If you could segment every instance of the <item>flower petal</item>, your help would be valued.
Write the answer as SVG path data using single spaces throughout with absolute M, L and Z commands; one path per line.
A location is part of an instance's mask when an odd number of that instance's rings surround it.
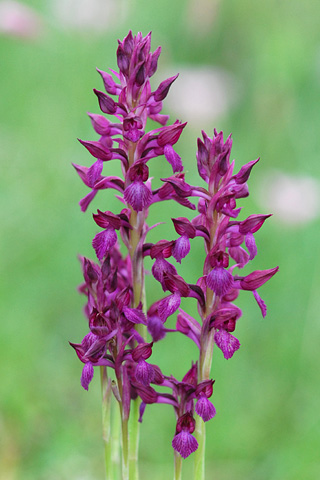
M 183 169 L 181 158 L 174 150 L 172 146 L 173 145 L 168 144 L 164 146 L 164 154 L 166 159 L 170 164 L 172 167 L 174 173 L 182 171 Z
M 135 211 L 141 211 L 149 206 L 152 202 L 152 192 L 141 180 L 137 180 L 132 183 L 125 189 L 124 194 L 124 200 L 129 204 L 130 204 Z
M 214 406 L 211 401 L 209 401 L 207 397 L 203 394 L 202 394 L 198 400 L 196 404 L 195 409 L 196 413 L 202 418 L 204 422 L 208 421 L 214 417 L 216 413 L 216 410 Z
M 88 390 L 89 385 L 92 379 L 94 374 L 94 370 L 91 362 L 87 362 L 84 366 L 82 372 L 81 379 L 81 383 L 82 387 L 86 390 Z
M 207 285 L 217 296 L 222 296 L 227 293 L 232 286 L 233 282 L 233 277 L 231 273 L 227 270 L 222 267 L 216 267 L 211 270 L 211 272 L 207 275 L 206 280 Z
M 171 295 L 161 300 L 158 307 L 158 312 L 161 319 L 161 320 L 166 321 L 167 318 L 171 315 L 179 308 L 181 302 L 181 298 L 180 293 L 176 292 Z
M 114 246 L 117 240 L 117 235 L 114 229 L 110 228 L 103 231 L 97 234 L 94 238 L 92 242 L 92 245 L 95 250 L 97 257 L 100 261 L 102 261 L 107 252 Z
M 198 446 L 198 442 L 192 434 L 184 430 L 181 431 L 181 432 L 176 435 L 173 439 L 172 443 L 172 447 L 184 458 L 186 458 L 192 453 L 197 450 Z
M 184 235 L 183 235 L 176 240 L 172 251 L 172 255 L 176 260 L 180 264 L 182 259 L 186 257 L 190 251 L 190 242 L 188 237 Z
M 222 351 L 225 358 L 226 359 L 228 359 L 232 357 L 236 350 L 240 349 L 240 343 L 238 339 L 225 330 L 221 329 L 215 333 L 214 336 L 214 340 L 217 345 Z

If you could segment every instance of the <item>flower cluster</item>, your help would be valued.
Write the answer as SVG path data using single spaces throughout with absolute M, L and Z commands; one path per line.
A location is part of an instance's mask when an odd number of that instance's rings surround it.
M 214 382 L 210 377 L 210 371 L 213 345 L 217 345 L 226 359 L 230 359 L 241 344 L 233 334 L 242 312 L 234 303 L 241 289 L 252 291 L 263 315 L 266 316 L 266 307 L 257 290 L 277 272 L 278 267 L 266 270 L 257 270 L 245 276 L 238 275 L 234 270 L 242 268 L 256 256 L 257 250 L 254 235 L 270 215 L 252 215 L 241 221 L 237 220 L 241 208 L 236 207 L 237 200 L 249 196 L 247 181 L 257 160 L 247 163 L 235 175 L 234 162 L 230 162 L 232 141 L 230 136 L 224 141 L 222 132 L 215 131 L 212 138 L 202 131 L 202 139 L 198 139 L 197 167 L 204 186 L 193 186 L 186 182 L 181 158 L 174 148 L 186 124 L 179 121 L 167 126 L 169 117 L 161 113 L 162 103 L 177 75 L 165 80 L 153 91 L 149 80 L 156 71 L 160 48 L 150 52 L 151 34 L 133 36 L 131 31 L 118 46 L 117 55 L 118 72 L 111 70 L 112 74 L 99 70 L 104 86 L 105 92 L 94 89 L 102 114 L 88 114 L 99 139 L 95 141 L 80 141 L 95 159 L 90 167 L 74 165 L 81 179 L 90 191 L 79 203 L 84 212 L 101 189 L 115 189 L 121 205 L 121 211 L 117 213 L 99 210 L 92 217 L 100 230 L 91 241 L 99 262 L 81 258 L 84 281 L 79 290 L 87 297 L 85 312 L 88 319 L 89 331 L 80 343 L 70 343 L 84 365 L 81 378 L 81 385 L 87 390 L 93 377 L 95 365 L 114 370 L 117 384 L 113 389 L 114 396 L 119 403 L 123 421 L 129 418 L 131 401 L 140 397 L 140 422 L 147 404 L 164 403 L 172 405 L 176 415 L 176 428 L 172 443 L 173 449 L 185 458 L 197 449 L 198 443 L 194 435 L 197 414 L 205 422 L 213 418 L 216 411 L 210 400 Z M 163 339 L 168 332 L 179 332 L 189 337 L 199 348 L 199 357 L 181 381 L 162 373 L 160 367 L 149 362 L 155 343 Z M 154 244 L 145 241 L 150 228 L 147 224 L 149 208 L 153 203 L 172 200 L 194 212 L 193 218 L 180 217 L 171 219 L 178 238 L 170 241 L 163 239 Z M 169 261 L 170 257 L 179 264 L 189 254 L 194 237 L 202 237 L 204 244 L 203 274 L 190 285 L 178 273 L 175 265 Z M 144 260 L 147 256 L 153 260 L 152 275 L 167 294 L 148 307 L 144 295 Z M 162 187 L 152 190 L 148 161 L 163 155 L 172 167 L 172 176 L 162 179 Z M 193 297 L 198 304 L 199 319 L 194 318 L 180 308 L 182 297 Z M 103 175 L 104 164 L 112 160 L 120 160 L 123 177 Z M 176 329 L 166 329 L 166 320 L 177 311 Z M 157 122 L 161 126 L 151 131 L 146 132 L 147 118 Z M 127 255 L 121 255 L 119 247 L 120 238 L 127 250 Z M 166 394 L 156 390 L 158 386 L 167 388 Z M 147 343 L 146 330 L 153 340 Z M 192 197 L 198 198 L 197 207 L 192 201 Z

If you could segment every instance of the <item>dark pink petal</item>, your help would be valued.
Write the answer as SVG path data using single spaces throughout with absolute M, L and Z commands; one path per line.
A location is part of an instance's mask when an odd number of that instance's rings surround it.
M 165 286 L 165 287 L 173 293 L 178 292 L 180 296 L 184 297 L 188 297 L 190 292 L 190 288 L 189 286 L 181 276 L 177 275 L 173 275 L 168 272 L 164 275 L 163 282 Z
M 100 179 L 101 174 L 103 169 L 103 162 L 100 158 L 88 169 L 87 173 L 87 177 L 88 183 L 91 188 L 93 188 L 97 180 Z
M 123 308 L 123 312 L 126 318 L 131 322 L 137 324 L 146 324 L 146 318 L 144 312 L 138 308 L 131 308 L 124 306 Z
M 142 423 L 143 416 L 146 406 L 146 404 L 142 401 L 140 405 L 139 412 L 139 417 L 138 422 Z
M 128 55 L 129 54 L 126 54 L 122 45 L 121 43 L 118 47 L 117 52 L 117 63 L 120 70 L 125 76 L 127 76 L 129 72 L 130 59 Z
M 259 160 L 259 158 L 257 159 L 252 161 L 243 166 L 237 174 L 233 177 L 237 184 L 241 184 L 245 183 L 248 179 L 250 175 L 251 171 L 253 167 Z
M 213 384 L 216 382 L 213 380 L 209 379 L 201 382 L 197 385 L 195 392 L 196 397 L 199 398 L 202 394 L 206 396 L 206 398 L 212 397 L 211 396 L 213 392 Z
M 182 124 L 178 122 L 170 126 L 167 126 L 161 129 L 157 139 L 159 146 L 163 147 L 168 144 L 174 145 L 179 139 L 183 129 L 186 125 L 187 123 Z
M 239 269 L 243 267 L 247 264 L 249 260 L 249 256 L 248 254 L 242 247 L 238 246 L 239 247 L 230 247 L 228 250 L 229 255 L 235 260 L 238 265 Z
M 146 360 L 140 359 L 136 366 L 135 373 L 135 377 L 138 382 L 145 386 L 149 386 L 152 381 L 153 381 L 154 377 L 154 371 L 152 366 L 145 361 Z
M 198 138 L 198 151 L 196 156 L 197 158 L 197 164 L 199 175 L 207 182 L 210 174 L 209 163 L 209 153 L 204 144 L 200 138 Z
M 267 308 L 265 303 L 259 295 L 256 290 L 253 290 L 253 293 L 254 297 L 258 304 L 262 314 L 263 318 L 265 317 L 267 312 Z
M 177 292 L 161 300 L 158 306 L 158 312 L 161 319 L 161 320 L 166 321 L 167 318 L 175 312 L 179 307 L 181 302 L 181 298 L 180 294 Z
M 269 215 L 252 215 L 250 216 L 245 220 L 239 223 L 239 233 L 245 235 L 250 232 L 254 233 L 260 229 L 265 221 L 265 220 L 271 216 L 271 214 L 267 214 Z
M 142 181 L 138 180 L 132 183 L 125 189 L 124 194 L 124 200 L 136 211 L 141 211 L 149 206 L 152 202 L 152 192 Z
M 88 362 L 84 364 L 84 365 L 81 376 L 81 383 L 82 387 L 86 390 L 88 390 L 89 385 L 93 377 L 94 373 L 94 369 L 91 362 Z
M 190 242 L 188 237 L 184 235 L 183 235 L 176 240 L 172 251 L 172 255 L 176 260 L 177 262 L 181 263 L 182 258 L 186 257 L 190 251 Z
M 121 224 L 121 220 L 118 215 L 116 215 L 109 211 L 103 212 L 98 209 L 98 214 L 93 214 L 94 222 L 95 220 L 96 224 L 102 228 L 107 228 L 120 229 Z
M 181 432 L 176 435 L 173 439 L 172 443 L 172 447 L 184 458 L 186 458 L 192 453 L 197 450 L 198 446 L 198 442 L 192 434 L 185 430 L 182 430 Z
M 177 218 L 172 218 L 176 232 L 180 235 L 185 235 L 189 238 L 194 238 L 196 234 L 196 227 L 192 225 L 192 224 L 187 218 L 183 217 L 179 217 Z
M 124 138 L 125 138 L 131 142 L 135 143 L 144 135 L 144 131 L 133 128 L 131 129 L 123 132 L 123 134 Z
M 172 84 L 178 76 L 179 74 L 176 75 L 167 79 L 160 83 L 159 87 L 157 89 L 154 93 L 154 97 L 155 101 L 162 101 L 167 95 Z
M 94 189 L 82 199 L 80 200 L 79 204 L 81 208 L 81 211 L 84 212 L 86 211 L 91 202 L 94 198 L 98 192 L 98 190 Z
M 201 394 L 200 397 L 197 402 L 195 408 L 196 413 L 202 418 L 204 422 L 208 421 L 214 417 L 216 413 L 216 410 L 213 404 L 208 399 L 204 394 Z
M 100 135 L 109 135 L 110 131 L 110 122 L 104 116 L 96 114 L 88 113 L 89 116 L 91 120 L 92 125 L 95 131 Z
M 149 77 L 153 76 L 157 69 L 158 58 L 159 58 L 161 51 L 161 47 L 159 46 L 151 56 L 151 60 L 149 69 L 148 74 Z
M 177 424 L 176 429 L 177 433 L 183 429 L 183 428 L 187 427 L 189 432 L 191 433 L 194 431 L 195 427 L 195 421 L 191 414 L 190 413 L 186 413 L 186 414 L 179 418 Z M 197 362 L 193 363 L 192 361 L 192 366 L 184 376 L 182 380 L 183 383 L 186 383 L 195 387 L 197 385 L 198 371 Z
M 232 286 L 233 282 L 233 277 L 231 273 L 227 270 L 222 267 L 214 267 L 211 271 L 206 277 L 206 281 L 207 285 L 216 295 L 221 296 L 225 295 Z
M 132 357 L 135 362 L 137 362 L 141 360 L 141 359 L 145 360 L 149 358 L 152 354 L 152 350 L 153 342 L 149 343 L 142 343 L 133 349 L 132 353 Z
M 246 290 L 251 290 L 251 291 L 255 290 L 261 286 L 269 280 L 272 276 L 276 274 L 279 269 L 278 265 L 277 267 L 271 269 L 265 270 L 258 270 L 253 272 L 240 280 L 241 289 Z
M 152 316 L 148 318 L 147 326 L 149 334 L 151 335 L 154 342 L 156 342 L 164 338 L 166 334 L 166 331 L 160 318 L 156 316 Z
M 221 350 L 223 353 L 225 359 L 229 359 L 232 357 L 236 350 L 240 349 L 240 344 L 239 340 L 228 332 L 222 329 L 221 329 L 214 334 L 214 340 L 217 345 Z
M 98 73 L 101 75 L 104 85 L 106 91 L 110 94 L 115 95 L 119 94 L 121 90 L 121 86 L 115 83 L 112 76 L 108 73 L 97 69 Z
M 145 404 L 149 404 L 156 403 L 158 399 L 158 394 L 150 385 L 148 386 L 143 386 L 145 385 L 139 383 L 135 385 L 137 392 L 141 399 Z
M 170 263 L 162 257 L 158 257 L 154 263 L 152 267 L 152 273 L 155 279 L 162 283 L 163 283 L 163 278 L 165 273 L 177 274 L 176 268 Z
M 110 97 L 102 92 L 95 89 L 93 89 L 94 93 L 97 95 L 101 111 L 108 114 L 115 114 L 117 109 L 117 106 L 114 100 Z
M 164 154 L 166 159 L 170 164 L 172 167 L 174 173 L 182 171 L 183 169 L 181 158 L 174 150 L 171 144 L 167 144 L 164 148 Z
M 246 236 L 245 239 L 245 244 L 247 248 L 250 255 L 248 260 L 252 260 L 257 254 L 257 249 L 255 241 L 253 234 L 249 232 Z
M 107 149 L 98 141 L 83 141 L 80 139 L 78 139 L 81 144 L 87 148 L 87 149 L 94 157 L 104 161 L 109 161 L 112 157 L 112 153 Z
M 100 261 L 102 261 L 107 252 L 114 246 L 117 240 L 117 235 L 115 231 L 116 230 L 109 228 L 111 229 L 107 229 L 102 232 L 98 233 L 94 238 L 92 242 L 92 245 L 96 253 L 97 257 Z

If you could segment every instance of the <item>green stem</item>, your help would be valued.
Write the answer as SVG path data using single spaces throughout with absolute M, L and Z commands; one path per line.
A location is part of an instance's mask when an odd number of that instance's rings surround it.
M 197 417 L 196 424 L 196 436 L 198 443 L 198 448 L 195 453 L 194 462 L 194 480 L 205 480 L 205 452 L 206 434 L 206 430 L 205 425 L 201 417 Z
M 113 467 L 114 475 L 114 480 L 120 480 L 121 473 L 120 454 L 120 448 L 121 438 L 120 440 L 121 422 L 120 413 L 118 407 L 117 402 L 113 401 L 112 407 L 111 426 L 111 440 L 112 438 L 111 447 L 111 459 Z
M 129 476 L 130 480 L 139 480 L 138 460 L 139 438 L 140 423 L 138 422 L 140 413 L 139 408 L 141 403 L 139 398 L 131 401 L 130 415 L 129 420 L 129 472 Z
M 197 416 L 196 425 L 196 436 L 198 443 L 198 448 L 195 453 L 194 462 L 194 480 L 205 480 L 205 451 L 206 431 L 206 427 L 204 422 L 201 417 Z M 214 329 L 211 329 L 203 340 L 203 345 L 201 345 L 201 352 L 199 365 L 198 378 L 199 383 L 209 378 L 211 368 L 213 351 L 214 341 Z
M 174 480 L 181 480 L 182 470 L 182 458 L 178 452 L 174 451 Z
M 117 442 L 111 427 L 112 424 L 111 419 L 111 401 L 112 397 L 111 384 L 111 379 L 107 375 L 106 367 L 101 365 L 100 370 L 101 387 L 102 397 L 102 422 L 103 438 L 105 450 L 105 457 L 106 479 L 109 480 L 118 480 L 119 463 L 115 463 L 115 450 L 119 445 L 119 441 Z
M 122 480 L 129 480 L 129 455 L 128 434 L 128 420 L 127 418 L 123 418 L 122 411 L 122 406 L 121 404 L 120 409 L 122 421 L 121 425 L 122 435 Z

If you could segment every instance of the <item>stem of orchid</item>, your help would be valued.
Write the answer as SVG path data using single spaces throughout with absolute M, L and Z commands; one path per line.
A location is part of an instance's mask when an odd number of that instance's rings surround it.
M 214 328 L 205 332 L 201 339 L 200 356 L 198 368 L 198 381 L 199 383 L 210 378 L 210 373 L 212 364 L 212 360 L 214 343 Z M 206 429 L 205 422 L 197 414 L 196 427 L 196 431 L 195 435 L 198 442 L 198 448 L 195 453 L 194 462 L 194 480 L 205 480 L 205 455 L 206 433 Z M 203 322 L 214 309 L 216 300 L 216 298 L 212 290 L 207 287 L 206 292 L 206 305 Z M 214 211 L 213 220 L 210 230 L 210 237 L 209 252 L 214 244 L 214 242 L 218 221 L 217 211 Z
M 198 448 L 195 453 L 194 462 L 194 480 L 205 480 L 205 454 L 206 432 L 206 427 L 204 422 L 201 417 L 197 416 L 196 423 L 196 436 L 198 443 Z M 210 376 L 210 372 L 212 363 L 212 359 L 214 342 L 214 329 L 211 329 L 205 339 L 204 345 L 202 347 L 201 351 L 199 368 L 198 375 L 198 382 L 208 379 Z
M 121 427 L 121 421 L 120 414 L 117 403 L 112 401 L 111 416 L 111 436 L 112 440 L 111 445 L 111 458 L 113 466 L 114 476 L 114 480 L 120 480 L 121 473 L 120 452 L 120 447 L 121 441 L 120 437 Z
M 182 458 L 178 452 L 174 451 L 174 480 L 181 480 L 182 470 Z
M 129 476 L 129 455 L 128 434 L 128 420 L 127 418 L 123 418 L 122 411 L 122 406 L 120 406 L 120 409 L 122 421 L 121 425 L 122 435 L 122 480 L 131 480 Z
M 138 461 L 139 439 L 140 424 L 138 423 L 139 417 L 140 399 L 138 398 L 131 401 L 130 415 L 129 420 L 128 426 L 129 440 L 129 476 L 130 480 L 139 480 Z
M 112 397 L 111 380 L 107 375 L 106 367 L 101 365 L 100 370 L 101 387 L 102 397 L 102 422 L 103 438 L 105 449 L 105 456 L 106 478 L 108 480 L 117 480 L 119 471 L 119 462 L 115 455 L 115 451 L 119 448 L 119 434 L 116 435 L 111 425 L 113 425 L 116 429 L 120 427 L 111 421 L 111 410 L 112 406 L 111 403 Z

